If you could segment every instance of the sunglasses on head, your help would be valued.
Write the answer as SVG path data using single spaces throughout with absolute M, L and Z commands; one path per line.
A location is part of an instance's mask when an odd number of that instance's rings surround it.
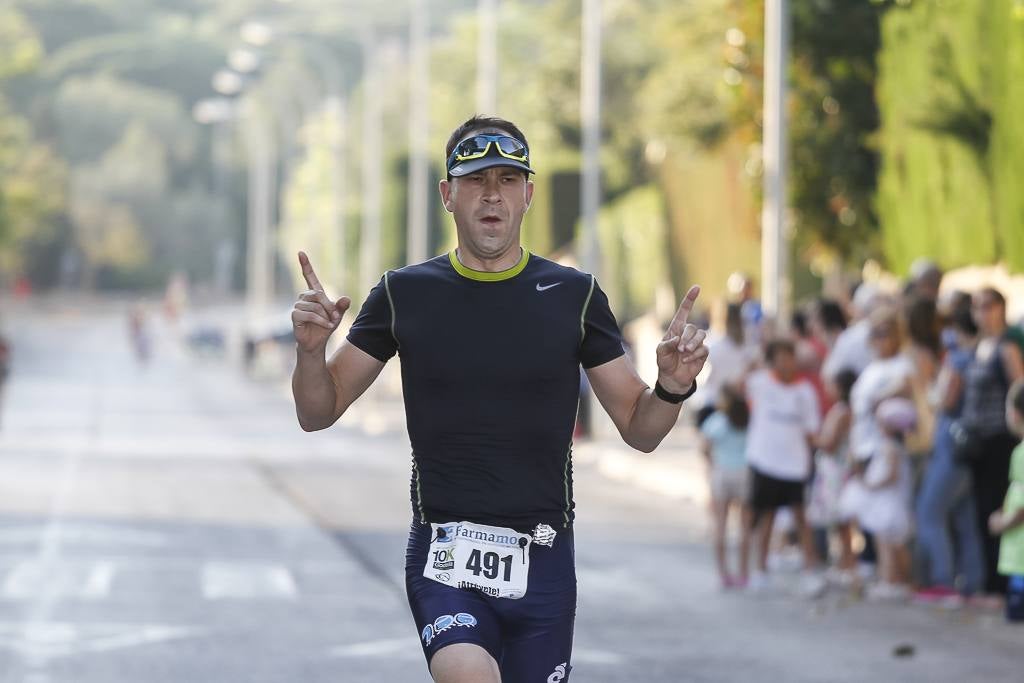
M 463 162 L 485 157 L 491 154 L 529 165 L 529 151 L 525 144 L 515 138 L 505 135 L 479 134 L 466 139 L 457 144 L 448 160 L 447 167 L 450 171 L 454 165 Z

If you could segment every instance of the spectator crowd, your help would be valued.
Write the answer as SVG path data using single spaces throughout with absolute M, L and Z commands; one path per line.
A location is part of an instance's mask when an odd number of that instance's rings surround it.
M 736 300 L 728 305 L 723 334 L 714 337 L 694 414 L 709 467 L 716 565 L 723 588 L 763 593 L 780 589 L 771 559 L 788 553 L 802 564 L 799 592 L 817 598 L 833 586 L 862 593 L 867 600 L 960 606 L 968 603 L 1005 610 L 1008 620 L 1024 621 L 1024 345 L 1024 330 L 1008 322 L 1006 299 L 991 286 L 970 292 L 940 290 L 943 274 L 934 263 L 919 261 L 901 292 L 887 293 L 871 282 L 858 285 L 846 303 L 822 297 L 798 308 L 785 335 L 766 323 L 748 281 L 736 282 Z M 726 529 L 731 512 L 739 516 L 738 558 L 730 563 Z

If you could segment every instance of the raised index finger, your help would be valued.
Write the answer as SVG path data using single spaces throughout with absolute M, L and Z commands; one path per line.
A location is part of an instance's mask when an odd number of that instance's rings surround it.
M 698 297 L 701 291 L 700 287 L 695 285 L 690 288 L 680 305 L 669 327 L 670 336 L 679 335 L 687 323 L 694 304 Z
M 325 291 L 318 279 L 315 273 L 307 255 L 303 252 L 299 250 L 298 256 L 304 279 L 309 287 L 313 290 L 321 292 Z

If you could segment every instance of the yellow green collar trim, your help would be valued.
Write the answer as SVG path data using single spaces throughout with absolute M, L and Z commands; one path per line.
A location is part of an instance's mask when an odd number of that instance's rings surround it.
M 493 282 L 511 279 L 519 274 L 525 269 L 530 257 L 530 252 L 523 247 L 523 253 L 521 258 L 517 264 L 511 268 L 503 271 L 493 272 L 475 270 L 467 267 L 460 262 L 454 248 L 449 254 L 450 261 L 454 269 L 461 275 L 469 279 L 485 282 Z

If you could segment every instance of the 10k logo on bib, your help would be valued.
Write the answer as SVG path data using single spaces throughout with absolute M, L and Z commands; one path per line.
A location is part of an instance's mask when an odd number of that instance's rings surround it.
M 463 522 L 441 524 L 432 524 L 432 541 L 423 574 L 426 578 L 457 588 L 475 589 L 493 597 L 520 599 L 526 594 L 529 569 L 529 553 L 532 537 L 510 529 Z

